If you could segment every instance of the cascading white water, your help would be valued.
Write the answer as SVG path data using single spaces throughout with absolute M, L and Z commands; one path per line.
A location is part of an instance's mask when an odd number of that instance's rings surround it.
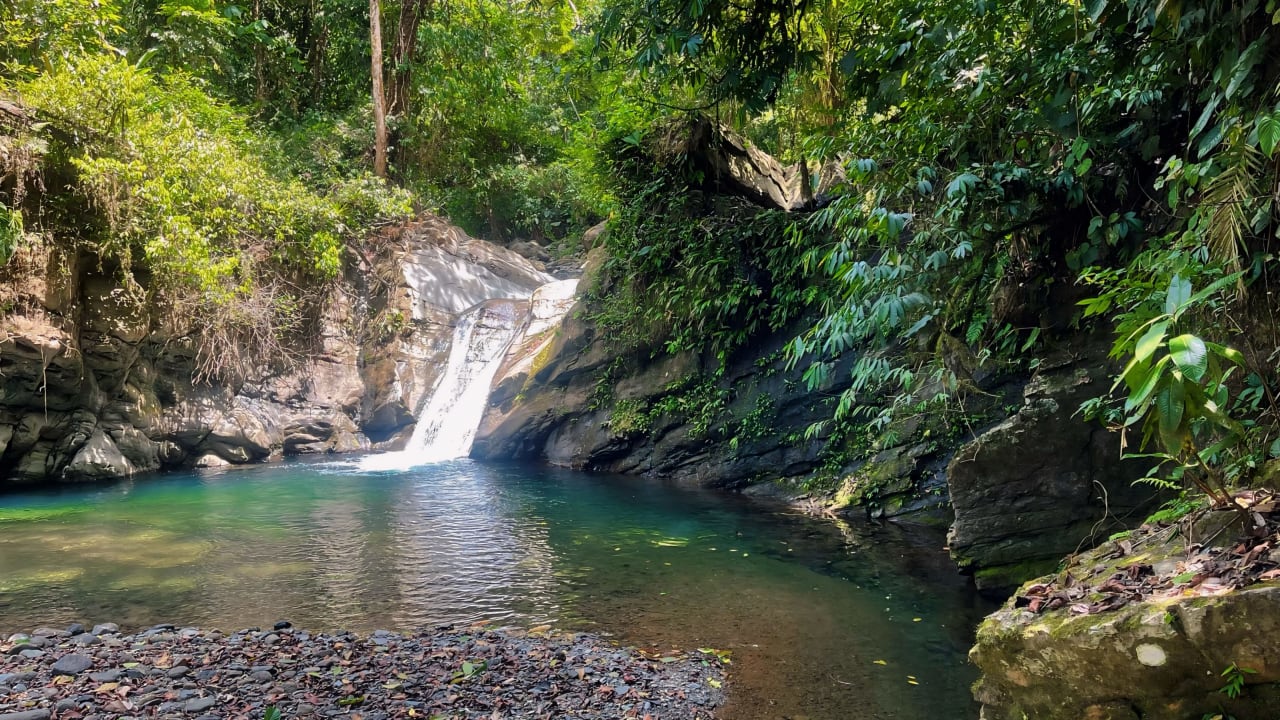
M 455 326 L 450 353 L 444 373 L 422 411 L 406 448 L 402 451 L 370 456 L 361 461 L 362 470 L 383 470 L 400 469 L 467 456 L 480 423 L 493 379 L 516 333 L 517 327 L 515 308 L 511 302 L 486 302 L 462 315 Z

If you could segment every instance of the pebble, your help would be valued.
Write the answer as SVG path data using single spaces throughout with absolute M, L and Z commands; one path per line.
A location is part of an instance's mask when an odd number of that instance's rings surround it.
M 107 635 L 117 649 L 104 642 L 78 647 L 76 652 L 34 663 L 8 653 L 18 646 L 30 651 L 25 633 L 0 644 L 0 720 L 54 717 L 89 720 L 261 718 L 268 706 L 278 707 L 283 717 L 310 720 L 359 716 L 367 720 L 386 720 L 410 711 L 423 718 L 565 717 L 571 707 L 574 720 L 612 720 L 640 712 L 663 718 L 711 717 L 724 698 L 716 686 L 724 680 L 723 668 L 699 654 L 670 654 L 681 659 L 663 663 L 614 646 L 597 636 L 539 631 L 535 637 L 519 630 L 497 631 L 474 627 L 448 628 L 408 635 L 382 630 L 370 635 L 307 633 L 289 628 L 257 629 L 225 634 L 161 625 L 135 635 Z M 127 689 L 127 707 L 116 693 L 100 688 L 114 682 Z M 357 707 L 347 703 L 354 695 L 363 698 Z M 56 636 L 73 639 L 92 632 Z M 71 676 L 54 683 L 55 675 Z
M 71 643 L 78 646 L 87 646 L 99 644 L 102 642 L 100 638 L 91 633 L 81 633 L 72 636 L 70 640 Z
M 9 713 L 0 713 L 0 720 L 49 720 L 51 714 L 49 710 L 45 709 L 33 710 L 21 712 Z
M 54 675 L 76 675 L 83 672 L 93 666 L 93 659 L 84 655 L 78 654 L 67 654 L 53 664 L 52 669 Z
M 94 635 L 114 634 L 119 632 L 119 626 L 114 623 L 102 623 L 94 626 L 90 632 Z
M 188 701 L 183 708 L 185 712 L 192 713 L 198 713 L 212 708 L 217 702 L 216 698 L 212 697 L 204 697 L 202 698 L 196 698 Z

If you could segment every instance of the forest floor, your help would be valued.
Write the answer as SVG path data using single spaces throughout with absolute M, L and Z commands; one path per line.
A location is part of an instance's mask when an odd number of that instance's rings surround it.
M 1257 583 L 1280 580 L 1280 496 L 1269 490 L 1248 490 L 1236 494 L 1233 500 L 1243 511 L 1201 508 L 1173 521 L 1147 523 L 1131 531 L 1118 534 L 1094 552 L 1071 556 L 1056 576 L 1022 587 L 1015 604 L 1037 614 L 1067 607 L 1072 615 L 1087 615 L 1116 610 L 1129 604 L 1154 600 L 1223 595 Z
M 352 720 L 522 718 L 693 720 L 711 718 L 723 699 L 724 667 L 714 651 L 662 654 L 619 648 L 594 635 L 553 633 L 548 626 L 530 629 L 443 628 L 416 634 L 312 634 L 279 624 L 275 630 L 252 629 L 229 634 L 163 625 L 129 636 L 108 623 L 87 631 L 77 624 L 63 630 L 43 628 L 0 641 L 0 720 L 84 720 L 114 718 L 242 718 L 247 719 L 348 717 Z

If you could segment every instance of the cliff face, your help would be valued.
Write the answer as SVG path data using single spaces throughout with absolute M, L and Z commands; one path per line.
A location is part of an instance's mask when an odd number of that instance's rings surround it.
M 27 248 L 4 268 L 0 283 L 6 303 L 0 331 L 0 486 L 105 479 L 174 467 L 256 462 L 302 453 L 354 451 L 394 443 L 411 425 L 449 350 L 454 319 L 473 304 L 492 298 L 526 298 L 550 277 L 518 255 L 468 236 L 437 218 L 429 217 L 383 232 L 380 255 L 353 262 L 323 308 L 316 337 L 306 339 L 311 351 L 285 372 L 266 371 L 234 386 L 193 382 L 195 359 L 191 338 L 167 336 L 159 330 L 159 310 L 134 303 L 93 258 L 48 248 Z

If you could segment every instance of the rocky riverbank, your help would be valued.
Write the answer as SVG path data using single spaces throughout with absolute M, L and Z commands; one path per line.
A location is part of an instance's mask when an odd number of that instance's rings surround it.
M 678 720 L 710 719 L 723 700 L 724 669 L 715 653 L 654 653 L 615 647 L 596 635 L 553 633 L 548 628 L 488 630 L 482 627 L 450 628 L 405 635 L 379 630 L 364 638 L 350 633 L 324 634 L 295 630 L 282 623 L 273 630 L 253 629 L 231 633 L 163 625 L 135 634 L 121 634 L 115 625 L 45 629 L 10 636 L 0 647 L 0 720 L 42 720 L 128 718 L 265 718 L 276 708 L 283 718 L 344 717 L 383 720 L 394 718 L 644 718 Z

